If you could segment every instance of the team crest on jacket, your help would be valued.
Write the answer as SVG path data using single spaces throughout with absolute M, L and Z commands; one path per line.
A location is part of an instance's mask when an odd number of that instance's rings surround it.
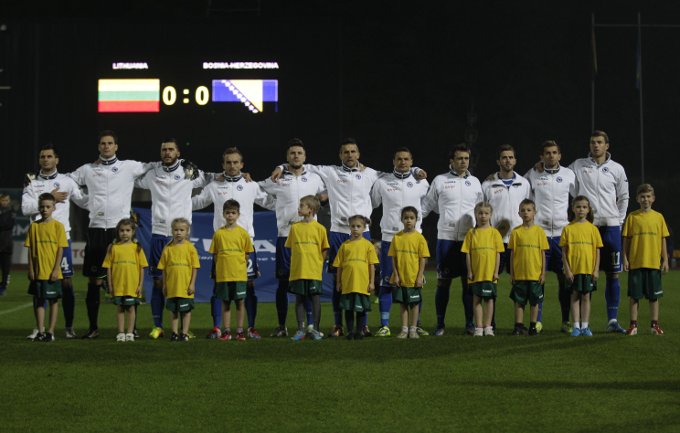
M 557 178 L 556 176 L 556 181 L 557 183 L 561 183 L 563 180 L 562 178 L 558 176 Z
M 243 190 L 243 186 L 241 185 L 237 185 L 236 189 L 239 191 L 242 191 Z
M 469 187 L 470 185 L 471 187 L 471 182 L 468 180 L 466 180 L 465 183 L 465 185 Z
M 307 178 L 303 176 L 302 178 L 301 176 L 301 181 L 303 182 L 307 182 Z
M 413 183 L 409 181 L 409 182 L 406 183 L 407 187 L 411 188 L 413 187 Z
M 356 174 L 355 176 L 357 180 L 360 180 L 361 179 L 361 175 L 360 174 Z
M 112 170 L 113 173 L 117 173 L 119 171 L 118 167 L 113 167 Z
M 54 182 L 54 187 L 55 189 L 59 189 L 60 185 L 58 182 Z
M 609 172 L 609 168 L 605 166 L 606 167 L 602 167 L 602 171 L 603 173 L 607 173 Z
M 178 181 L 182 178 L 181 177 L 179 174 L 175 174 L 177 175 L 174 175 L 174 179 L 177 181 Z

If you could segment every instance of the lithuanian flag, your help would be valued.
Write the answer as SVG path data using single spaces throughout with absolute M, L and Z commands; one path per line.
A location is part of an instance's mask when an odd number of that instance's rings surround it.
M 159 112 L 160 100 L 160 79 L 100 79 L 98 82 L 98 112 Z

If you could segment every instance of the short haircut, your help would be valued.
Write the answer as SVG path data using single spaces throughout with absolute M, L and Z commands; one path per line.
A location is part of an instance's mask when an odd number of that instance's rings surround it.
M 405 213 L 410 212 L 414 214 L 417 220 L 418 216 L 418 212 L 416 208 L 412 206 L 407 206 L 401 209 L 401 218 L 403 218 Z
M 9 193 L 5 192 L 0 192 L 0 199 L 7 197 L 9 197 Z
M 545 151 L 546 148 L 551 147 L 556 147 L 558 148 L 558 152 L 561 152 L 561 148 L 560 147 L 555 140 L 547 140 L 542 143 L 542 152 Z
M 370 220 L 369 218 L 362 215 L 357 215 L 359 214 L 355 215 L 354 215 L 348 218 L 348 223 L 352 224 L 351 223 L 351 222 L 356 220 L 361 221 L 364 225 L 365 226 L 369 226 L 370 224 Z
M 509 144 L 503 144 L 498 147 L 497 154 L 497 158 L 499 161 L 502 153 L 503 152 L 508 151 L 512 151 L 514 156 L 516 154 L 515 150 L 513 146 Z
M 455 157 L 456 152 L 465 152 L 469 155 L 471 154 L 471 150 L 469 146 L 465 143 L 460 143 L 453 147 L 453 148 L 449 153 L 449 159 L 454 159 Z
M 223 205 L 223 212 L 224 212 L 228 210 L 235 210 L 240 213 L 240 203 L 237 201 L 233 199 L 228 199 L 230 200 L 225 201 Z
M 341 147 L 347 144 L 353 144 L 358 146 L 357 140 L 351 137 L 347 137 L 343 139 L 342 138 L 340 145 Z
M 489 209 L 492 214 L 493 212 L 493 208 L 491 204 L 487 201 L 477 202 L 474 208 L 474 213 L 476 214 L 479 209 L 485 208 Z
M 568 220 L 572 222 L 575 218 L 575 214 L 573 211 L 573 207 L 575 203 L 581 201 L 585 201 L 588 205 L 589 211 L 586 217 L 587 220 L 592 223 L 594 220 L 594 216 L 592 206 L 590 201 L 585 195 L 580 195 L 575 197 L 572 201 L 571 205 L 568 210 Z
M 637 196 L 644 193 L 650 193 L 654 195 L 655 193 L 654 188 L 651 184 L 647 183 L 645 183 L 638 186 L 636 192 L 636 196 Z
M 519 209 L 520 209 L 525 205 L 531 205 L 535 211 L 536 209 L 536 205 L 534 201 L 530 199 L 524 199 L 520 202 Z
M 299 138 L 294 137 L 289 140 L 288 140 L 286 148 L 286 154 L 290 148 L 293 147 L 300 147 L 305 148 L 303 141 Z
M 231 154 L 238 154 L 241 158 L 242 161 L 243 159 L 243 155 L 240 150 L 236 147 L 228 147 L 230 148 L 226 148 L 222 156 L 224 160 L 224 158 L 225 156 Z
M 191 225 L 191 224 L 189 220 L 185 218 L 181 217 L 172 219 L 171 226 L 173 228 L 178 224 L 185 224 L 190 231 Z
M 396 156 L 396 154 L 402 152 L 410 153 L 408 154 L 412 157 L 413 155 L 409 148 L 405 147 L 402 146 L 402 147 L 397 148 L 394 153 L 395 158 Z
M 174 143 L 177 149 L 179 150 L 179 148 L 177 140 L 174 138 L 171 137 L 163 139 L 161 143 L 163 144 L 166 143 Z
M 113 137 L 113 141 L 117 144 L 118 140 L 118 137 L 116 133 L 112 130 L 103 130 L 99 133 L 98 137 L 98 141 L 101 141 L 102 138 L 106 136 L 110 136 Z
M 43 151 L 52 150 L 54 154 L 55 157 L 58 157 L 58 153 L 55 146 L 51 143 L 49 143 L 42 146 L 41 145 L 40 151 L 39 153 Z
M 307 196 L 303 196 L 300 200 L 300 204 L 308 206 L 312 211 L 316 214 L 318 210 L 320 207 L 320 202 L 318 198 L 316 196 L 312 195 L 305 195 Z
M 596 130 L 591 133 L 591 137 L 600 137 L 604 138 L 605 143 L 609 143 L 609 138 L 607 133 L 601 130 Z
M 51 201 L 55 203 L 56 203 L 56 200 L 54 196 L 50 193 L 43 193 L 39 195 L 38 199 L 38 203 L 45 200 Z

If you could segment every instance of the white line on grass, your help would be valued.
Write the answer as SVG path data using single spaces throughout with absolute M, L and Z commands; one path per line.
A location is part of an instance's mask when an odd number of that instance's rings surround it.
M 7 310 L 1 311 L 0 312 L 0 316 L 18 311 L 32 306 L 34 304 L 30 303 L 26 303 L 28 304 L 23 304 L 13 308 Z

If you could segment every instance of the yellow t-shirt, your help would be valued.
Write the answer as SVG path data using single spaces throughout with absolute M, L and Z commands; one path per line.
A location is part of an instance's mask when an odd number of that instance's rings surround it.
M 102 266 L 104 268 L 110 268 L 113 287 L 113 296 L 124 296 L 137 297 L 136 290 L 139 286 L 141 276 L 144 268 L 148 267 L 148 263 L 143 249 L 139 248 L 137 243 L 133 242 L 125 243 L 114 243 L 108 250 Z
M 31 224 L 25 240 L 24 246 L 30 248 L 35 271 L 35 278 L 38 280 L 49 280 L 54 268 L 59 248 L 64 248 L 68 247 L 68 243 L 63 224 L 53 218 L 47 222 L 37 221 Z M 63 279 L 60 266 L 59 267 L 58 279 Z
M 167 291 L 166 298 L 194 298 L 193 294 L 189 295 L 187 291 L 192 277 L 193 269 L 199 269 L 200 265 L 197 251 L 194 245 L 190 241 L 186 240 L 179 244 L 171 243 L 165 246 L 158 264 L 157 268 L 164 271 L 163 274 Z
M 567 246 L 567 261 L 573 274 L 593 274 L 596 254 L 598 248 L 602 248 L 603 244 L 599 231 L 593 224 L 587 221 L 582 223 L 573 221 L 563 229 L 560 241 L 560 246 Z
M 514 228 L 509 238 L 508 249 L 512 251 L 512 267 L 514 279 L 518 281 L 538 281 L 544 269 L 543 255 L 542 251 L 549 249 L 545 232 L 540 226 L 534 225 L 529 228 L 521 225 Z
M 636 210 L 628 215 L 624 224 L 623 231 L 623 237 L 630 238 L 630 247 L 628 257 L 630 269 L 648 268 L 651 269 L 660 269 L 662 242 L 662 238 L 670 236 L 665 220 L 662 214 L 653 210 L 645 212 L 641 210 Z
M 214 234 L 209 250 L 215 257 L 215 266 L 216 282 L 220 282 L 247 281 L 247 265 L 246 254 L 254 251 L 253 243 L 247 231 L 239 226 L 231 228 L 223 227 L 217 230 Z
M 470 263 L 474 279 L 467 281 L 471 283 L 486 282 L 493 281 L 493 277 L 496 264 L 497 254 L 501 253 L 505 250 L 500 232 L 495 227 L 476 228 L 468 229 L 460 251 L 470 255 Z
M 284 246 L 291 249 L 291 254 L 290 273 L 289 280 L 292 281 L 303 279 L 308 280 L 322 280 L 323 276 L 323 251 L 329 249 L 329 243 L 325 227 L 316 221 L 312 221 L 308 223 L 300 222 L 292 224 L 289 235 Z
M 369 265 L 379 263 L 375 248 L 372 243 L 362 237 L 357 240 L 350 240 L 346 241 L 341 245 L 333 263 L 334 267 L 342 269 L 341 282 L 342 294 L 356 293 L 365 294 L 369 294 L 368 290 L 369 278 Z
M 407 234 L 403 230 L 394 235 L 388 251 L 388 256 L 393 257 L 397 256 L 397 269 L 400 280 L 401 287 L 414 287 L 419 269 L 420 259 L 430 257 L 429 249 L 426 241 L 423 235 L 415 230 Z

